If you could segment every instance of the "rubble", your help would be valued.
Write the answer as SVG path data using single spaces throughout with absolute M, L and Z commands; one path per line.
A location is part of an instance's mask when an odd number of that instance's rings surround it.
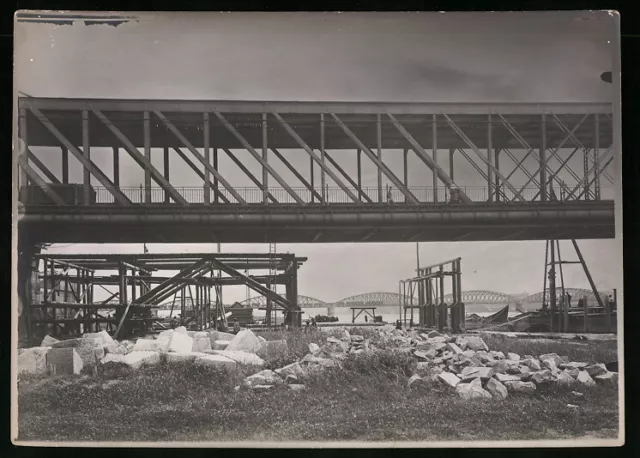
M 462 381 L 456 375 L 449 372 L 442 372 L 437 376 L 440 381 L 449 386 L 453 388 L 454 388 Z
M 262 344 L 251 330 L 243 330 L 237 333 L 231 343 L 227 346 L 226 350 L 233 351 L 241 351 L 254 352 L 258 350 Z
M 206 353 L 192 352 L 185 353 L 175 352 L 167 353 L 165 357 L 167 363 L 180 362 L 186 361 L 191 362 L 195 361 L 195 359 L 206 356 Z
M 52 375 L 71 374 L 79 374 L 83 368 L 83 362 L 74 347 L 67 347 L 65 348 L 52 348 L 46 355 L 46 365 L 49 371 Z
M 275 356 L 281 354 L 286 353 L 288 349 L 287 342 L 286 340 L 275 340 L 271 341 L 264 341 L 256 352 L 259 357 L 264 358 Z
M 227 370 L 235 370 L 236 366 L 236 362 L 224 356 L 215 354 L 217 355 L 208 355 L 201 357 L 195 359 L 194 364 L 215 367 Z
M 592 386 L 596 384 L 596 383 L 591 376 L 588 371 L 584 370 L 585 371 L 580 371 L 580 372 L 577 377 L 577 381 L 578 381 L 587 386 Z
M 508 391 L 527 393 L 531 393 L 536 391 L 536 386 L 533 382 L 513 381 L 508 381 L 503 384 L 507 387 Z
M 265 364 L 264 360 L 255 354 L 243 351 L 239 351 L 221 350 L 219 351 L 216 350 L 212 351 L 208 351 L 215 355 L 219 355 L 231 360 L 238 364 L 246 365 L 261 366 Z
M 461 383 L 456 386 L 456 393 L 463 399 L 491 399 L 492 395 L 482 387 L 481 379 L 477 378 L 469 383 Z
M 40 374 L 46 373 L 47 369 L 47 364 L 46 357 L 51 348 L 52 347 L 34 347 L 26 349 L 19 354 L 17 364 L 19 373 Z
M 494 399 L 498 399 L 502 400 L 508 398 L 508 391 L 506 387 L 499 381 L 491 377 L 487 382 L 486 387 L 487 391 L 491 394 Z

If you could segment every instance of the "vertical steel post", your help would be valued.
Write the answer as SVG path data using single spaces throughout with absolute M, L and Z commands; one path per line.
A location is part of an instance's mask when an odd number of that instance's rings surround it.
M 144 154 L 146 159 L 151 163 L 151 136 L 150 115 L 150 111 L 144 111 Z M 151 190 L 151 172 L 149 167 L 145 167 L 145 174 L 144 178 L 145 182 L 145 197 L 144 201 L 148 204 L 152 203 Z
M 203 133 L 204 137 L 203 139 L 204 155 L 206 163 L 210 164 L 211 160 L 210 155 L 210 124 L 209 113 L 205 112 L 203 115 Z M 210 185 L 210 179 L 211 181 L 210 173 L 205 166 L 204 171 L 204 204 L 211 204 Z
M 599 169 L 600 165 L 599 163 L 600 159 L 599 155 L 600 139 L 600 129 L 599 116 L 597 112 L 594 115 L 595 132 L 594 157 L 594 186 L 595 200 L 600 200 L 600 173 Z
M 322 189 L 321 191 L 322 199 L 323 203 L 327 203 L 327 198 L 328 198 L 326 190 L 327 185 L 326 183 L 325 160 L 325 120 L 324 115 L 322 112 L 320 115 L 320 149 L 322 166 L 321 169 L 321 185 Z
M 165 145 L 163 152 L 164 173 L 164 177 L 169 183 L 170 181 L 170 166 L 169 151 L 169 147 Z M 165 203 L 169 203 L 170 199 L 169 195 L 165 190 L 164 194 L 165 200 L 164 198 Z
M 362 181 L 361 159 L 361 156 L 362 152 L 358 147 L 357 152 L 357 182 L 359 193 L 360 200 L 363 200 Z
M 114 186 L 117 188 L 121 187 L 120 186 L 120 177 L 119 152 L 119 148 L 114 146 L 113 148 L 112 146 L 113 154 L 113 178 Z
M 89 126 L 89 114 L 88 110 L 82 110 L 82 128 L 83 150 L 83 154 L 86 159 L 90 161 L 90 149 Z M 90 174 L 89 170 L 85 167 L 83 167 L 83 189 L 84 203 L 87 204 L 90 202 Z
M 598 292 L 595 284 L 584 259 L 575 239 L 572 239 L 572 243 L 581 264 L 589 282 L 592 291 L 598 303 L 598 305 L 604 309 L 606 314 L 606 332 L 610 332 L 610 320 L 608 300 L 604 304 Z
M 589 176 L 589 158 L 590 150 L 587 148 L 583 148 L 583 164 L 584 178 L 583 176 L 584 184 L 584 196 L 585 200 L 590 200 Z
M 263 113 L 262 116 L 262 157 L 265 162 L 269 161 L 268 160 L 268 136 L 267 113 Z M 269 191 L 268 190 L 268 173 L 267 169 L 263 164 L 262 171 L 263 195 L 263 204 L 267 204 Z
M 313 157 L 310 157 L 310 181 L 311 189 L 315 191 L 315 186 L 314 167 L 315 169 Z M 315 195 L 313 191 L 311 193 L 311 203 L 315 203 Z
M 487 168 L 487 181 L 488 201 L 490 204 L 493 200 L 492 191 L 492 152 L 493 148 L 492 133 L 492 117 L 490 113 L 488 116 L 487 141 L 487 157 L 488 161 Z
M 543 202 L 547 201 L 547 193 L 546 162 L 546 151 L 547 147 L 546 142 L 546 115 L 542 113 L 541 118 L 541 138 L 539 159 L 540 167 L 540 197 Z
M 68 163 L 69 158 L 68 149 L 62 145 L 61 149 L 62 157 L 62 181 L 65 185 L 69 183 L 69 161 Z
M 19 149 L 18 153 L 25 156 L 26 163 L 29 164 L 29 157 L 27 153 L 27 150 L 29 146 L 28 140 L 27 129 L 27 110 L 23 108 L 19 108 L 19 137 L 21 140 L 24 148 L 21 152 Z M 25 171 L 22 167 L 19 167 L 19 186 L 28 186 L 28 177 Z
M 214 190 L 214 200 L 217 204 L 219 201 L 219 190 L 218 179 L 215 175 L 213 180 Z M 213 149 L 213 166 L 216 171 L 219 171 L 218 158 L 218 150 L 215 146 Z
M 433 113 L 432 118 L 432 142 L 433 156 L 433 160 L 437 165 L 438 161 L 438 154 L 437 131 L 437 115 Z M 436 203 L 438 202 L 438 175 L 436 171 L 432 169 L 432 176 L 433 198 L 433 202 Z
M 377 151 L 379 159 L 382 163 L 383 158 L 382 157 L 382 118 L 380 114 L 377 115 L 376 125 L 377 147 Z M 378 166 L 377 171 L 378 200 L 379 204 L 383 202 L 383 194 L 382 175 L 382 171 Z
M 439 271 L 439 305 L 440 309 L 439 316 L 440 314 L 439 326 L 439 330 L 442 330 L 446 326 L 447 316 L 446 307 L 444 303 L 444 266 L 440 264 Z
M 556 325 L 557 321 L 556 312 L 556 290 L 555 279 L 556 275 L 555 268 L 555 247 L 554 240 L 550 240 L 550 261 L 549 284 L 549 288 L 551 320 L 551 331 L 554 332 L 556 331 Z
M 498 202 L 500 201 L 500 182 L 499 177 L 496 173 L 495 178 L 495 201 Z M 499 165 L 499 157 L 500 149 L 496 148 L 494 152 L 495 162 L 495 168 L 498 172 L 500 170 Z
M 408 151 L 405 147 L 405 149 L 403 149 L 403 183 L 406 189 L 407 186 L 408 188 L 408 165 L 407 161 L 408 157 Z M 404 200 L 406 204 L 408 201 L 406 195 Z
M 568 333 L 569 315 L 569 308 L 568 297 L 566 296 L 564 278 L 563 273 L 562 260 L 560 248 L 559 240 L 556 240 L 558 264 L 560 275 L 562 296 L 562 305 L 563 319 L 562 317 L 563 325 L 563 332 Z

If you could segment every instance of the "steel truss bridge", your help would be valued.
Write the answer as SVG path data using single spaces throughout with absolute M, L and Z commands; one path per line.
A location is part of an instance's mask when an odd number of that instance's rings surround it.
M 400 306 L 402 302 L 402 295 L 392 292 L 371 292 L 348 297 L 335 302 L 328 302 L 315 298 L 302 295 L 298 295 L 298 305 L 303 308 L 327 307 L 332 306 L 341 307 L 364 306 Z M 509 304 L 513 305 L 517 303 L 526 304 L 542 304 L 543 292 L 536 293 L 523 298 L 519 298 L 499 292 L 479 290 L 462 291 L 462 302 L 466 304 Z M 577 303 L 578 299 L 587 296 L 589 303 L 596 303 L 595 296 L 591 290 L 572 288 L 565 288 L 565 292 L 572 296 L 572 303 Z M 241 302 L 242 305 L 249 305 L 254 308 L 264 307 L 267 299 L 263 296 L 257 296 Z M 446 303 L 451 303 L 453 297 L 449 294 L 444 296 Z M 608 297 L 609 292 L 600 292 L 603 301 Z M 547 304 L 549 300 L 549 294 L 547 290 Z M 415 297 L 416 304 L 419 298 Z
M 19 99 L 19 137 L 20 235 L 29 243 L 116 243 L 137 242 L 158 243 L 347 242 L 568 239 L 614 238 L 613 169 L 612 105 L 588 103 L 551 104 L 288 102 L 82 99 L 24 98 Z M 144 174 L 144 184 L 137 188 L 120 186 L 120 154 L 129 155 Z M 187 165 L 201 180 L 190 188 L 176 186 L 170 171 L 177 160 Z M 230 184 L 229 171 L 220 166 L 221 155 L 226 155 L 255 186 L 241 189 Z M 364 186 L 362 178 L 362 159 L 375 165 L 376 186 Z M 308 172 L 293 166 L 282 152 L 290 149 L 309 160 Z M 409 183 L 408 156 L 422 166 L 425 178 L 416 183 Z M 72 183 L 69 174 L 69 156 L 81 163 L 83 177 Z M 476 171 L 474 185 L 455 176 L 462 163 Z M 248 153 L 261 172 L 257 177 L 237 155 L 240 148 Z M 402 173 L 393 172 L 388 159 L 402 153 Z M 59 160 L 61 173 L 57 176 L 44 164 Z M 583 167 L 578 171 L 569 162 L 581 157 Z M 296 179 L 286 179 L 279 170 L 285 170 Z M 356 173 L 344 171 L 354 161 Z

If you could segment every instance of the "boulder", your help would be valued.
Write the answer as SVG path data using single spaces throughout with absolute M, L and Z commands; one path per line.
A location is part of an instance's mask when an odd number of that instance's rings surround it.
M 34 347 L 25 349 L 18 356 L 17 364 L 19 373 L 40 374 L 46 374 L 47 370 L 47 354 L 51 349 L 51 347 Z
M 344 329 L 342 335 L 343 333 L 342 338 L 343 338 L 349 341 L 351 340 L 351 336 L 348 330 L 346 329 Z
M 177 331 L 177 329 L 170 337 L 167 348 L 167 352 L 186 353 L 191 352 L 193 347 L 193 338 L 183 333 Z
M 580 372 L 580 370 L 576 368 L 574 369 L 564 369 L 564 371 L 563 372 L 567 374 L 573 378 L 574 379 L 576 379 L 578 376 Z
M 210 339 L 210 332 L 206 331 L 197 331 L 193 336 L 193 338 L 205 338 Z
M 217 331 L 210 331 L 209 333 L 209 337 L 211 342 L 212 348 L 214 343 L 214 342 L 223 340 L 226 341 L 231 341 L 236 337 L 234 334 Z
M 587 386 L 592 386 L 596 384 L 596 383 L 591 376 L 585 369 L 584 371 L 580 371 L 577 378 L 577 381 Z
M 320 348 L 317 344 L 313 343 L 310 343 L 308 346 L 310 353 L 314 355 L 320 352 Z
M 617 385 L 618 383 L 618 373 L 616 372 L 606 372 L 608 373 L 596 375 L 594 378 L 596 382 L 600 382 L 604 384 Z
M 447 348 L 453 352 L 453 354 L 460 354 L 463 352 L 461 348 L 457 345 L 454 343 L 448 343 L 447 346 Z
M 268 391 L 272 389 L 273 387 L 273 385 L 251 385 L 250 388 L 255 391 Z
M 428 342 L 422 341 L 421 341 L 416 344 L 416 350 L 425 351 L 434 350 L 435 352 L 435 348 L 433 344 Z
M 256 352 L 256 356 L 257 355 L 262 358 L 275 357 L 285 354 L 288 350 L 287 340 L 276 340 L 268 341 L 264 342 Z
M 468 342 L 465 338 L 461 337 L 457 337 L 455 341 L 455 344 L 463 351 L 465 351 L 468 347 Z
M 427 338 L 432 338 L 443 337 L 443 335 L 437 331 L 433 330 L 435 331 L 430 331 L 427 336 Z
M 121 354 L 109 353 L 105 355 L 105 356 L 100 362 L 102 363 L 100 364 L 113 363 L 120 363 L 125 364 L 125 355 Z
M 180 333 L 185 335 L 187 336 L 189 335 L 187 330 L 186 327 L 182 326 L 176 327 L 174 331 L 177 333 Z
M 115 343 L 115 342 L 112 337 L 108 334 L 108 332 L 103 330 L 103 331 L 96 333 L 87 333 L 83 335 L 83 338 L 90 338 L 97 339 L 101 344 L 103 346 Z
M 470 383 L 459 383 L 456 387 L 456 393 L 463 399 L 491 399 L 492 395 L 482 387 L 481 379 L 477 378 Z
M 505 360 L 497 360 L 499 361 L 494 361 L 487 363 L 487 367 L 492 367 L 496 373 L 500 373 L 505 374 L 508 370 L 510 366 L 509 366 Z
M 495 373 L 494 378 L 498 381 L 502 383 L 509 382 L 511 381 L 516 382 L 520 381 L 520 379 L 518 376 L 506 374 L 499 373 Z
M 434 337 L 430 337 L 428 340 L 428 342 L 435 345 L 440 343 L 445 344 L 447 343 L 447 339 L 445 337 L 441 336 L 436 336 Z
M 135 343 L 133 347 L 132 351 L 160 351 L 163 345 L 164 341 L 161 339 L 138 339 Z
M 417 350 L 413 352 L 414 356 L 421 360 L 426 361 L 432 360 L 436 355 L 436 350 L 432 349 L 428 351 L 423 351 Z
M 478 351 L 475 356 L 481 363 L 486 364 L 491 362 L 495 359 L 488 353 L 484 351 Z
M 46 364 L 50 373 L 55 375 L 66 374 L 80 374 L 81 371 L 84 365 L 82 360 L 78 354 L 75 347 L 69 347 L 65 348 L 59 348 L 51 349 L 46 355 Z
M 491 394 L 494 399 L 498 399 L 502 400 L 508 398 L 508 391 L 506 387 L 500 382 L 494 378 L 490 378 L 487 383 L 486 386 L 487 391 Z
M 204 353 L 195 352 L 181 353 L 175 352 L 171 352 L 166 354 L 166 359 L 167 363 L 183 362 L 184 361 L 192 362 L 199 358 L 207 355 Z
M 490 351 L 489 353 L 494 359 L 503 360 L 505 359 L 505 356 L 503 352 L 501 351 Z
M 533 358 L 528 358 L 524 360 L 524 364 L 532 371 L 539 371 L 542 369 L 540 364 L 538 360 Z
M 306 389 L 306 386 L 303 384 L 289 384 L 288 387 L 293 391 L 302 391 Z
M 556 363 L 554 359 L 544 359 L 546 360 L 541 360 L 542 366 L 543 367 L 549 370 L 553 373 L 557 373 L 559 370 Z
M 43 339 L 40 345 L 40 347 L 50 347 L 54 344 L 61 341 L 52 337 L 48 335 L 46 335 Z
M 575 379 L 565 371 L 562 371 L 557 374 L 556 378 L 556 382 L 560 385 L 570 385 L 574 383 L 575 383 Z
M 220 369 L 233 371 L 236 367 L 236 362 L 224 356 L 216 354 L 217 355 L 209 355 L 197 358 L 194 362 L 194 364 L 212 367 L 218 368 Z
M 191 352 L 202 352 L 212 349 L 210 340 L 208 334 L 206 337 L 198 336 L 198 334 L 206 334 L 208 333 L 196 333 L 193 339 L 192 347 Z
M 222 350 L 218 351 L 215 351 L 215 354 L 220 355 L 235 362 L 235 363 L 243 365 L 249 365 L 261 367 L 265 364 L 264 360 L 255 354 L 243 351 L 237 351 Z
M 544 363 L 546 361 L 552 360 L 555 364 L 555 366 L 558 366 L 564 363 L 562 359 L 558 354 L 554 353 L 549 353 L 551 354 L 546 354 L 540 355 L 538 359 L 542 362 Z
M 259 349 L 262 344 L 252 331 L 247 329 L 239 332 L 227 347 L 226 350 L 231 351 L 243 351 L 255 353 Z
M 507 387 L 509 392 L 514 392 L 531 393 L 536 391 L 536 386 L 533 382 L 513 381 L 508 381 L 503 384 Z
M 146 351 L 132 351 L 132 352 L 122 356 L 122 361 L 125 365 L 126 364 L 133 369 L 137 369 L 144 365 L 149 365 L 156 364 L 160 362 L 160 353 L 156 352 Z M 114 355 L 116 356 L 120 356 L 122 355 Z
M 228 346 L 231 341 L 229 340 L 217 340 L 212 343 L 211 344 L 211 349 L 214 350 L 225 350 Z
M 278 383 L 282 383 L 282 379 L 274 371 L 268 370 L 264 370 L 252 375 L 245 378 L 243 382 L 244 385 L 252 386 L 261 385 L 273 385 Z
M 507 359 L 513 361 L 519 361 L 521 356 L 515 353 L 509 352 L 507 354 Z
M 286 377 L 292 375 L 298 378 L 304 376 L 305 372 L 300 363 L 296 362 L 275 370 L 274 372 L 282 377 Z
M 531 380 L 538 384 L 546 383 L 555 381 L 556 379 L 553 375 L 551 371 L 547 369 L 539 371 L 533 372 L 531 376 Z
M 467 336 L 466 339 L 468 348 L 477 351 L 485 350 L 483 351 L 489 351 L 488 347 L 482 338 L 475 336 Z
M 476 353 L 474 350 L 466 350 L 462 352 L 461 355 L 464 356 L 469 359 L 474 357 Z
M 472 367 L 471 366 L 463 368 L 461 375 L 461 381 L 466 382 L 478 378 L 483 380 L 487 380 L 492 377 L 495 373 L 494 368 L 486 367 Z
M 460 379 L 454 374 L 449 372 L 441 372 L 437 377 L 441 382 L 449 386 L 454 388 L 460 383 Z
M 604 374 L 608 372 L 607 368 L 606 368 L 605 364 L 599 363 L 600 364 L 595 364 L 588 366 L 584 369 L 588 372 L 591 377 Z

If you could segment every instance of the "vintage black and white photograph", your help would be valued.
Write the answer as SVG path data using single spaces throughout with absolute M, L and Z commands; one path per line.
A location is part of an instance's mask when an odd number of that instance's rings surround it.
M 15 14 L 13 297 L 12 441 L 20 445 L 263 447 L 497 446 L 583 446 L 624 444 L 622 256 L 619 15 L 610 11 L 422 13 L 59 12 L 20 11 Z

